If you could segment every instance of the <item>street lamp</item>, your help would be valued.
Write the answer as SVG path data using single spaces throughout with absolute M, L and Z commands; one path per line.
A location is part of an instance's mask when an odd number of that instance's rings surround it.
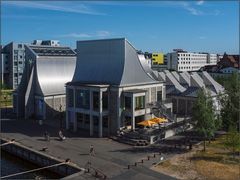
M 62 107 L 61 103 L 59 107 L 60 119 L 60 130 L 62 127 Z
M 7 97 L 8 96 L 4 95 L 5 108 L 5 113 L 7 116 L 7 100 L 6 102 Z

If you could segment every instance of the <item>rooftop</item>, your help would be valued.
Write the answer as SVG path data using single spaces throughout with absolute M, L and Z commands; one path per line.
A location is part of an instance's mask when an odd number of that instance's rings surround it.
M 36 46 L 33 45 L 29 46 L 34 52 L 35 53 L 39 56 L 76 56 L 76 54 L 71 48 L 67 47 L 62 47 L 46 46 Z

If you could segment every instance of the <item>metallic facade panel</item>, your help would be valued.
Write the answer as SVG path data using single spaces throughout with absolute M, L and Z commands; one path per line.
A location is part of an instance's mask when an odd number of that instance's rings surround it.
M 41 56 L 37 58 L 36 65 L 36 69 L 38 82 L 41 89 L 36 91 L 41 91 L 44 96 L 49 95 L 60 94 L 64 94 L 65 92 L 65 84 L 70 81 L 71 81 L 74 73 L 76 61 L 76 57 L 55 57 Z
M 106 84 L 124 86 L 134 84 L 156 83 L 157 82 L 148 75 L 141 63 L 136 50 L 126 39 L 122 38 L 120 39 L 92 40 L 88 41 L 77 41 L 77 61 L 76 70 L 73 78 L 73 82 L 91 83 L 98 84 Z

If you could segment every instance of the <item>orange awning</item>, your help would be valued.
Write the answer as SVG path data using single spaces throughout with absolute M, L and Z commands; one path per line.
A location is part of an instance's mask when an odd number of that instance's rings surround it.
M 151 119 L 149 120 L 156 123 L 164 123 L 169 121 L 165 118 L 156 118 L 158 117 Z
M 145 120 L 136 124 L 146 126 L 153 126 L 151 125 L 155 124 L 157 123 L 150 120 Z

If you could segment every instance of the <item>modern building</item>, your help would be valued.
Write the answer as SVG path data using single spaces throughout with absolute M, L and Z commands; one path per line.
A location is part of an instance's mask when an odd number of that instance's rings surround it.
M 135 48 L 124 38 L 118 39 L 93 40 L 85 41 L 77 41 L 77 63 L 75 73 L 72 81 L 67 83 L 66 90 L 67 94 L 66 121 L 66 128 L 75 131 L 87 130 L 91 136 L 96 135 L 99 137 L 106 136 L 112 134 L 116 134 L 119 129 L 126 128 L 130 128 L 133 130 L 138 126 L 137 123 L 143 120 L 153 117 L 151 106 L 151 103 L 158 102 L 163 102 L 166 98 L 164 82 L 156 80 L 155 74 L 148 65 L 143 54 L 139 54 Z
M 41 120 L 57 117 L 60 111 L 65 111 L 65 83 L 72 80 L 76 64 L 76 54 L 73 50 L 68 47 L 39 45 L 26 45 L 25 48 L 25 67 L 20 85 L 14 93 L 13 96 L 14 113 L 20 118 L 26 118 L 24 119 L 33 118 Z
M 152 53 L 152 65 L 159 65 L 164 64 L 164 54 L 162 53 Z
M 219 55 L 215 54 L 203 53 L 193 53 L 181 50 L 182 49 L 176 49 L 175 52 L 168 53 L 167 55 L 167 59 L 168 69 L 177 71 L 181 72 L 188 71 L 196 71 L 200 70 L 200 68 L 205 66 L 208 65 L 216 65 L 219 60 Z
M 156 71 L 160 72 L 168 69 L 167 62 L 168 58 L 167 60 L 167 56 L 165 53 L 163 56 L 163 63 L 159 63 L 155 64 L 152 63 L 152 64 L 151 68 L 155 71 Z
M 192 113 L 192 108 L 195 101 L 198 95 L 199 90 L 203 89 L 210 93 L 211 97 L 212 97 L 216 113 L 218 113 L 221 107 L 220 103 L 217 97 L 221 94 L 224 94 L 224 88 L 211 77 L 206 71 L 202 72 L 193 72 L 189 73 L 187 72 L 183 72 L 179 73 L 175 71 L 171 72 L 167 70 L 159 73 L 159 78 L 162 80 L 166 81 L 166 97 L 172 100 L 173 108 L 173 113 L 177 115 L 179 117 L 191 117 Z
M 41 46 L 39 45 L 48 46 L 54 46 L 59 47 L 60 46 L 60 42 L 57 40 L 34 40 L 32 44 L 34 45 L 38 45 Z
M 2 68 L 1 75 L 2 79 L 4 84 L 10 88 L 15 89 L 16 89 L 21 81 L 22 76 L 24 67 L 25 55 L 25 47 L 24 49 L 25 43 L 16 43 L 12 42 L 2 47 L 1 56 L 2 56 L 1 65 L 1 70 Z

